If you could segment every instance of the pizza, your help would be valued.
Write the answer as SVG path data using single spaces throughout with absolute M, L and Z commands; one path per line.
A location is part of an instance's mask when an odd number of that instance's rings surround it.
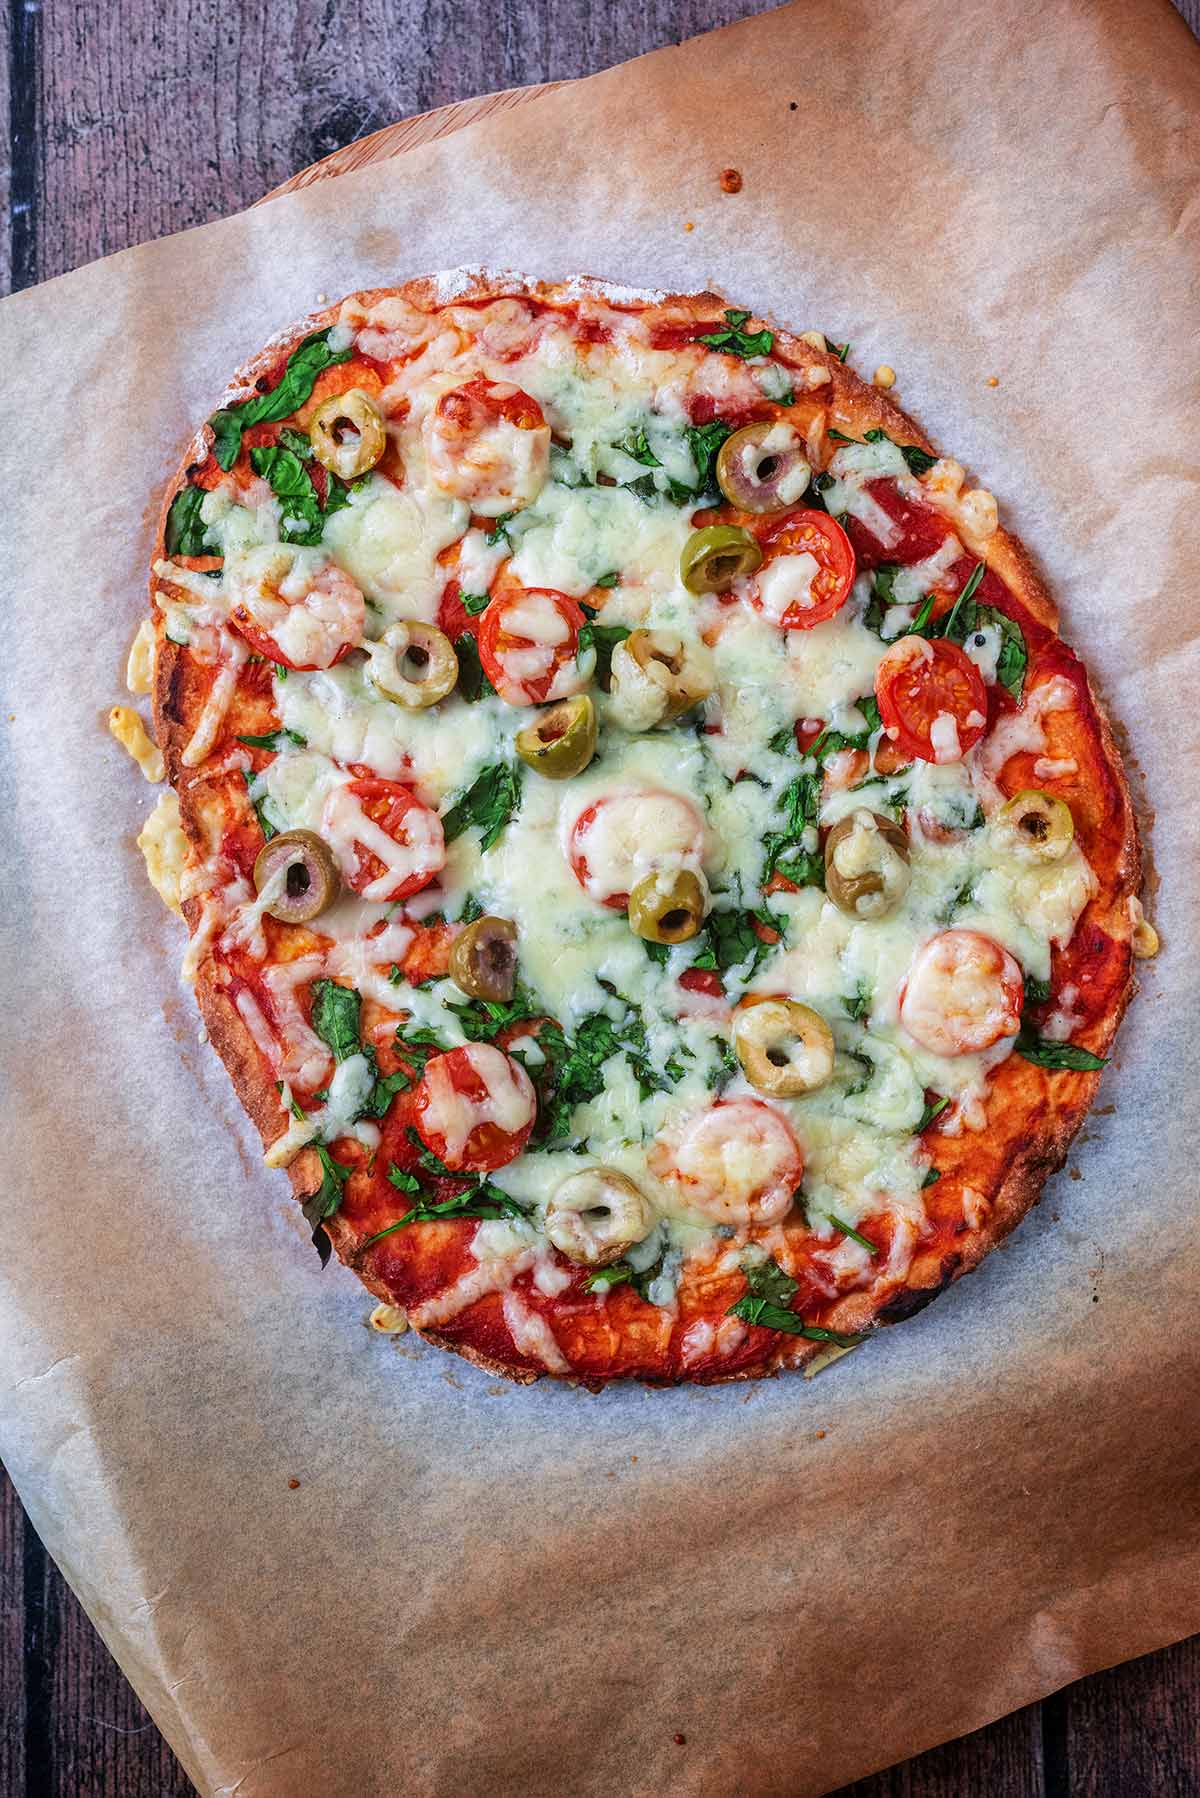
M 287 1170 L 323 1261 L 335 1252 L 400 1324 L 508 1378 L 721 1382 L 821 1364 L 921 1306 L 983 1259 L 1032 1206 L 1086 1113 L 1132 988 L 1131 959 L 1154 938 L 1138 904 L 1139 855 L 1127 784 L 1109 726 L 1027 552 L 998 522 L 997 505 L 821 333 L 790 334 L 711 293 L 676 295 L 460 271 L 353 295 L 276 338 L 240 372 L 166 489 L 136 662 L 170 785 L 142 838 L 156 885 L 183 909 L 202 1024 L 264 1141 L 266 1166 Z

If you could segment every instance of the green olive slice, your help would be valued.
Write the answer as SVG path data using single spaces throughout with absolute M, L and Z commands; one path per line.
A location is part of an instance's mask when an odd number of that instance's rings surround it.
M 635 1183 L 618 1170 L 597 1166 L 572 1175 L 558 1187 L 545 1209 L 545 1232 L 552 1244 L 571 1261 L 595 1267 L 610 1265 L 646 1236 L 652 1224 L 650 1204 Z
M 667 944 L 679 943 L 694 937 L 702 927 L 707 905 L 707 890 L 701 878 L 689 870 L 677 869 L 651 873 L 636 884 L 630 892 L 628 904 L 628 919 L 631 930 L 644 940 Z
M 386 431 L 381 413 L 369 397 L 359 389 L 353 389 L 327 400 L 316 409 L 309 422 L 309 434 L 314 456 L 324 467 L 344 481 L 349 481 L 365 473 L 380 461 L 386 448 Z
M 517 963 L 516 945 L 517 933 L 515 925 L 509 920 L 485 914 L 467 926 L 455 940 L 450 951 L 449 976 L 468 997 L 497 1002 L 509 1001 L 514 994 Z
M 736 1011 L 734 1021 L 734 1046 L 748 1081 L 758 1090 L 776 1097 L 796 1097 L 825 1085 L 833 1073 L 835 1053 L 834 1039 L 828 1023 L 808 1005 L 781 997 L 745 1000 Z
M 830 830 L 826 838 L 824 855 L 827 893 L 840 910 L 856 918 L 869 919 L 882 918 L 895 910 L 906 894 L 911 880 L 909 840 L 897 822 L 860 806 L 840 820 Z
M 340 871 L 333 851 L 323 839 L 311 831 L 298 829 L 275 835 L 259 852 L 253 871 L 255 889 L 261 897 L 270 885 L 271 895 L 263 910 L 280 921 L 291 923 L 308 923 L 335 904 L 341 889 Z
M 756 513 L 777 512 L 799 503 L 813 474 L 800 436 L 786 420 L 753 423 L 734 432 L 721 446 L 716 463 L 716 480 L 727 501 L 741 510 Z
M 1001 807 L 992 822 L 993 833 L 1002 846 L 1024 860 L 1035 862 L 1052 862 L 1060 860 L 1067 854 L 1074 839 L 1074 822 L 1069 806 L 1063 801 L 1040 790 L 1028 789 L 1017 793 Z
M 680 562 L 681 579 L 689 592 L 697 594 L 727 590 L 739 577 L 753 573 L 763 562 L 762 552 L 755 538 L 744 527 L 715 523 L 693 532 L 684 545 Z
M 438 628 L 424 623 L 407 621 L 391 625 L 379 640 L 367 645 L 366 675 L 384 697 L 408 709 L 425 709 L 438 703 L 454 689 L 459 676 L 459 664 L 449 638 Z
M 612 718 L 629 731 L 647 730 L 662 722 L 675 719 L 709 696 L 715 683 L 711 655 L 703 644 L 689 644 L 678 633 L 638 628 L 614 648 L 612 660 Z
M 579 694 L 560 701 L 540 711 L 532 723 L 517 733 L 514 746 L 525 763 L 543 777 L 558 780 L 570 778 L 586 768 L 595 754 L 597 735 L 596 712 L 590 696 Z

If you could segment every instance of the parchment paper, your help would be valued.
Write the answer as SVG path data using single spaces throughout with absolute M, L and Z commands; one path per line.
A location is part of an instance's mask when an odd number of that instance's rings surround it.
M 35 1523 L 202 1791 L 222 1793 L 812 1794 L 980 1724 L 1085 1672 L 1200 1629 L 1195 1068 L 1199 1004 L 1196 484 L 1200 453 L 1195 296 L 1200 55 L 1166 1 L 947 7 L 938 0 L 792 8 L 593 78 L 402 159 L 106 262 L 4 302 L 0 460 L 7 604 L 0 670 L 10 746 L 3 791 L 4 1303 L 0 1318 L 0 1446 Z M 408 1338 L 393 1347 L 362 1327 L 369 1302 L 344 1270 L 320 1274 L 281 1176 L 269 1176 L 176 976 L 182 937 L 145 882 L 133 839 L 152 797 L 102 728 L 139 614 L 158 486 L 238 360 L 323 295 L 464 261 L 690 288 L 708 281 L 784 320 L 850 338 L 858 367 L 896 366 L 900 397 L 996 494 L 1052 580 L 1073 638 L 1127 729 L 1163 884 L 1153 910 L 1164 938 L 1070 1167 L 1004 1251 L 924 1314 L 815 1379 L 709 1391 L 507 1389 Z M 741 196 L 719 193 L 721 166 L 743 171 Z

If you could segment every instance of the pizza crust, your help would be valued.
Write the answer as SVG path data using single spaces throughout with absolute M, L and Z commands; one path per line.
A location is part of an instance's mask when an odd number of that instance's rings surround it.
M 981 1224 L 965 1232 L 953 1254 L 918 1252 L 900 1291 L 882 1299 L 867 1292 L 850 1293 L 828 1313 L 828 1327 L 843 1333 L 871 1332 L 914 1314 L 983 1260 L 1038 1201 L 1047 1178 L 1061 1167 L 1099 1086 L 1100 1072 L 1057 1074 L 1053 1091 L 1048 1073 L 1023 1061 L 1019 1070 L 1026 1106 L 1044 1108 L 1039 1131 L 1010 1161 Z M 655 316 L 655 322 L 721 327 L 727 300 L 716 293 L 660 294 L 613 287 L 587 276 L 555 284 L 480 270 L 461 270 L 349 296 L 364 308 L 395 297 L 423 311 L 456 301 L 481 302 L 510 296 L 559 305 L 587 295 Z M 181 759 L 203 705 L 203 688 L 182 648 L 166 640 L 153 595 L 159 582 L 152 572 L 150 586 L 157 645 L 153 701 L 155 730 L 170 781 L 178 790 L 183 828 L 199 859 L 213 849 L 213 806 L 202 771 L 185 767 Z M 1125 979 L 1087 1046 L 1106 1055 L 1133 992 L 1130 899 L 1141 885 L 1141 859 L 1127 780 L 1109 722 L 1088 684 L 1099 756 L 1119 798 L 1119 846 L 1112 880 L 1085 913 L 1125 949 Z M 936 455 L 928 436 L 882 390 L 867 383 L 831 352 L 818 350 L 795 334 L 774 325 L 774 357 L 799 368 L 822 366 L 830 378 L 817 389 L 837 428 L 860 438 L 873 428 Z M 195 992 L 210 1040 L 226 1066 L 240 1101 L 266 1146 L 282 1132 L 279 1095 L 239 1013 L 214 979 L 211 962 L 201 962 Z M 1000 526 L 978 551 L 1032 618 L 1057 634 L 1058 612 L 1023 542 Z M 306 335 L 335 324 L 347 302 L 338 302 L 279 334 L 238 371 L 219 404 L 248 397 Z M 748 1368 L 641 1378 L 648 1384 L 741 1382 L 803 1365 L 826 1352 L 826 1343 L 780 1337 L 770 1357 Z M 551 1375 L 524 1360 L 503 1361 L 446 1331 L 412 1326 L 424 1339 L 516 1384 L 553 1376 L 598 1391 L 606 1379 Z M 399 1303 L 385 1284 L 358 1265 L 358 1235 L 339 1212 L 324 1225 L 339 1256 L 378 1300 Z M 197 461 L 205 458 L 211 433 L 204 426 L 163 491 L 154 558 L 164 557 L 166 517 L 172 498 Z M 306 1149 L 288 1169 L 294 1196 L 301 1204 L 321 1183 L 316 1153 Z M 183 913 L 193 934 L 200 923 L 201 903 L 192 896 L 183 900 Z

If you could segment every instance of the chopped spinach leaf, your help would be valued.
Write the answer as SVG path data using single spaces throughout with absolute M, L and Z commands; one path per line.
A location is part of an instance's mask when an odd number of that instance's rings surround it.
M 165 548 L 168 556 L 180 555 L 194 557 L 220 553 L 219 542 L 210 536 L 209 528 L 201 519 L 201 507 L 206 495 L 206 489 L 194 486 L 185 486 L 177 492 L 168 511 L 165 527 Z
M 732 432 L 732 427 L 723 420 L 715 419 L 702 426 L 690 426 L 685 433 L 697 471 L 696 484 L 689 497 L 697 499 L 716 492 L 715 465 L 718 452 Z
M 915 1129 L 914 1134 L 920 1135 L 941 1113 L 950 1104 L 949 1096 L 941 1096 L 933 1103 L 926 1102 L 921 1116 Z
M 311 546 L 321 543 L 323 528 L 323 517 L 313 482 L 304 465 L 292 451 L 278 446 L 261 446 L 250 449 L 250 461 L 254 472 L 266 479 L 281 505 L 281 538 L 283 542 Z
M 411 1194 L 418 1193 L 422 1190 L 418 1179 L 410 1171 L 402 1169 L 393 1162 L 388 1165 L 386 1176 L 389 1182 L 398 1190 Z
M 454 641 L 454 650 L 459 666 L 458 693 L 466 703 L 474 703 L 485 696 L 494 695 L 495 689 L 484 671 L 480 660 L 477 641 L 473 633 L 465 632 Z
M 900 450 L 911 473 L 919 477 L 928 472 L 934 465 L 938 458 L 914 445 L 899 445 Z
M 313 982 L 312 1029 L 326 1043 L 339 1063 L 361 1052 L 360 1035 L 361 998 L 356 990 L 341 986 L 328 978 Z
M 546 1016 L 545 1010 L 536 998 L 518 983 L 513 999 L 505 1002 L 476 999 L 460 1004 L 449 1002 L 447 1008 L 457 1016 L 465 1037 L 472 1042 L 493 1042 L 499 1033 L 513 1025 L 527 1020 L 532 1021 Z
M 728 1313 L 754 1325 L 816 1341 L 827 1341 L 839 1347 L 852 1347 L 863 1339 L 861 1335 L 845 1335 L 816 1325 L 806 1325 L 796 1313 L 747 1294 L 730 1308 Z
M 605 625 L 588 620 L 580 630 L 578 644 L 579 654 L 589 647 L 594 648 L 596 656 L 595 678 L 602 689 L 607 690 L 611 680 L 611 670 L 612 656 L 616 646 L 631 634 L 630 628 L 623 625 Z
M 214 435 L 213 450 L 219 466 L 226 472 L 232 468 L 240 451 L 243 431 L 252 425 L 286 419 L 296 412 L 309 398 L 318 376 L 324 369 L 348 361 L 352 353 L 350 348 L 334 352 L 328 344 L 329 330 L 324 330 L 308 336 L 290 356 L 283 375 L 274 389 L 221 409 L 208 420 Z
M 1024 1005 L 1028 1007 L 1044 1003 L 1050 1000 L 1052 990 L 1050 982 L 1041 980 L 1026 973 L 1024 980 Z
M 279 430 L 278 439 L 281 446 L 290 451 L 303 461 L 313 460 L 313 450 L 309 436 L 304 432 L 285 425 Z
M 511 549 L 512 545 L 507 526 L 517 514 L 515 510 L 500 515 L 496 520 L 492 530 L 488 533 L 485 540 L 487 545 L 491 547 L 497 547 L 502 542 L 506 542 Z
M 403 1217 L 366 1239 L 361 1246 L 365 1249 L 381 1239 L 414 1223 L 423 1222 L 451 1221 L 457 1219 L 494 1219 L 505 1217 L 525 1219 L 527 1210 L 495 1184 L 485 1179 L 480 1179 L 459 1193 L 441 1202 L 418 1197 L 417 1201 Z M 393 1185 L 408 1194 L 420 1192 L 419 1181 L 409 1186 L 402 1170 L 391 1164 L 387 1176 Z
M 312 1243 L 317 1248 L 322 1268 L 328 1263 L 332 1246 L 328 1234 L 324 1228 L 324 1221 L 338 1210 L 342 1202 L 345 1184 L 353 1170 L 333 1160 L 324 1144 L 316 1143 L 312 1145 L 319 1159 L 322 1170 L 321 1186 L 304 1200 L 302 1209 L 304 1217 L 312 1227 Z
M 743 1266 L 749 1293 L 753 1296 L 778 1305 L 786 1305 L 799 1289 L 798 1282 L 786 1273 L 774 1260 L 769 1258 L 764 1262 Z
M 873 1257 L 877 1257 L 880 1251 L 877 1246 L 859 1232 L 832 1213 L 826 1213 L 828 1220 L 839 1231 L 870 1253 Z
M 486 610 L 492 597 L 490 593 L 460 593 L 460 602 L 465 612 L 470 616 L 477 616 Z
M 262 735 L 239 735 L 236 740 L 249 747 L 258 748 L 278 752 L 288 741 L 301 748 L 307 748 L 307 739 L 297 731 L 282 728 L 273 732 Z
M 853 995 L 842 999 L 843 1008 L 848 1016 L 855 1021 L 860 1021 L 870 1011 L 873 1000 L 872 989 L 868 983 L 859 981 Z
M 463 924 L 469 924 L 484 915 L 484 908 L 473 893 L 468 893 L 463 902 L 457 921 Z
M 442 824 L 446 843 L 454 842 L 469 826 L 480 830 L 480 849 L 485 852 L 493 846 L 519 808 L 521 791 L 521 768 L 507 763 L 496 763 L 486 767 L 443 817 Z
M 711 348 L 721 350 L 744 359 L 770 355 L 774 342 L 774 333 L 766 327 L 756 333 L 748 334 L 741 329 L 749 317 L 749 312 L 727 309 L 724 314 L 726 321 L 726 329 L 699 335 L 697 341 Z
M 1023 1023 L 1013 1045 L 1015 1052 L 1034 1065 L 1053 1071 L 1097 1071 L 1107 1065 L 1108 1058 L 1096 1055 L 1082 1047 L 1066 1042 L 1054 1041 L 1040 1036 L 1028 1025 Z
M 717 1044 L 719 1056 L 718 1064 L 709 1075 L 708 1084 L 711 1090 L 720 1093 L 740 1071 L 740 1064 L 736 1051 L 731 1042 L 721 1041 Z
M 593 584 L 596 588 L 611 589 L 618 585 L 620 579 L 619 572 L 611 571 L 599 577 Z
M 923 1189 L 927 1188 L 941 1179 L 941 1171 L 935 1167 L 930 1167 L 926 1172 L 922 1181 L 921 1185 Z
M 389 969 L 388 978 L 389 984 L 395 986 L 401 982 L 402 978 L 402 971 L 400 965 L 393 962 Z
M 660 468 L 662 464 L 649 445 L 644 426 L 639 426 L 614 446 L 641 464 L 650 468 Z

